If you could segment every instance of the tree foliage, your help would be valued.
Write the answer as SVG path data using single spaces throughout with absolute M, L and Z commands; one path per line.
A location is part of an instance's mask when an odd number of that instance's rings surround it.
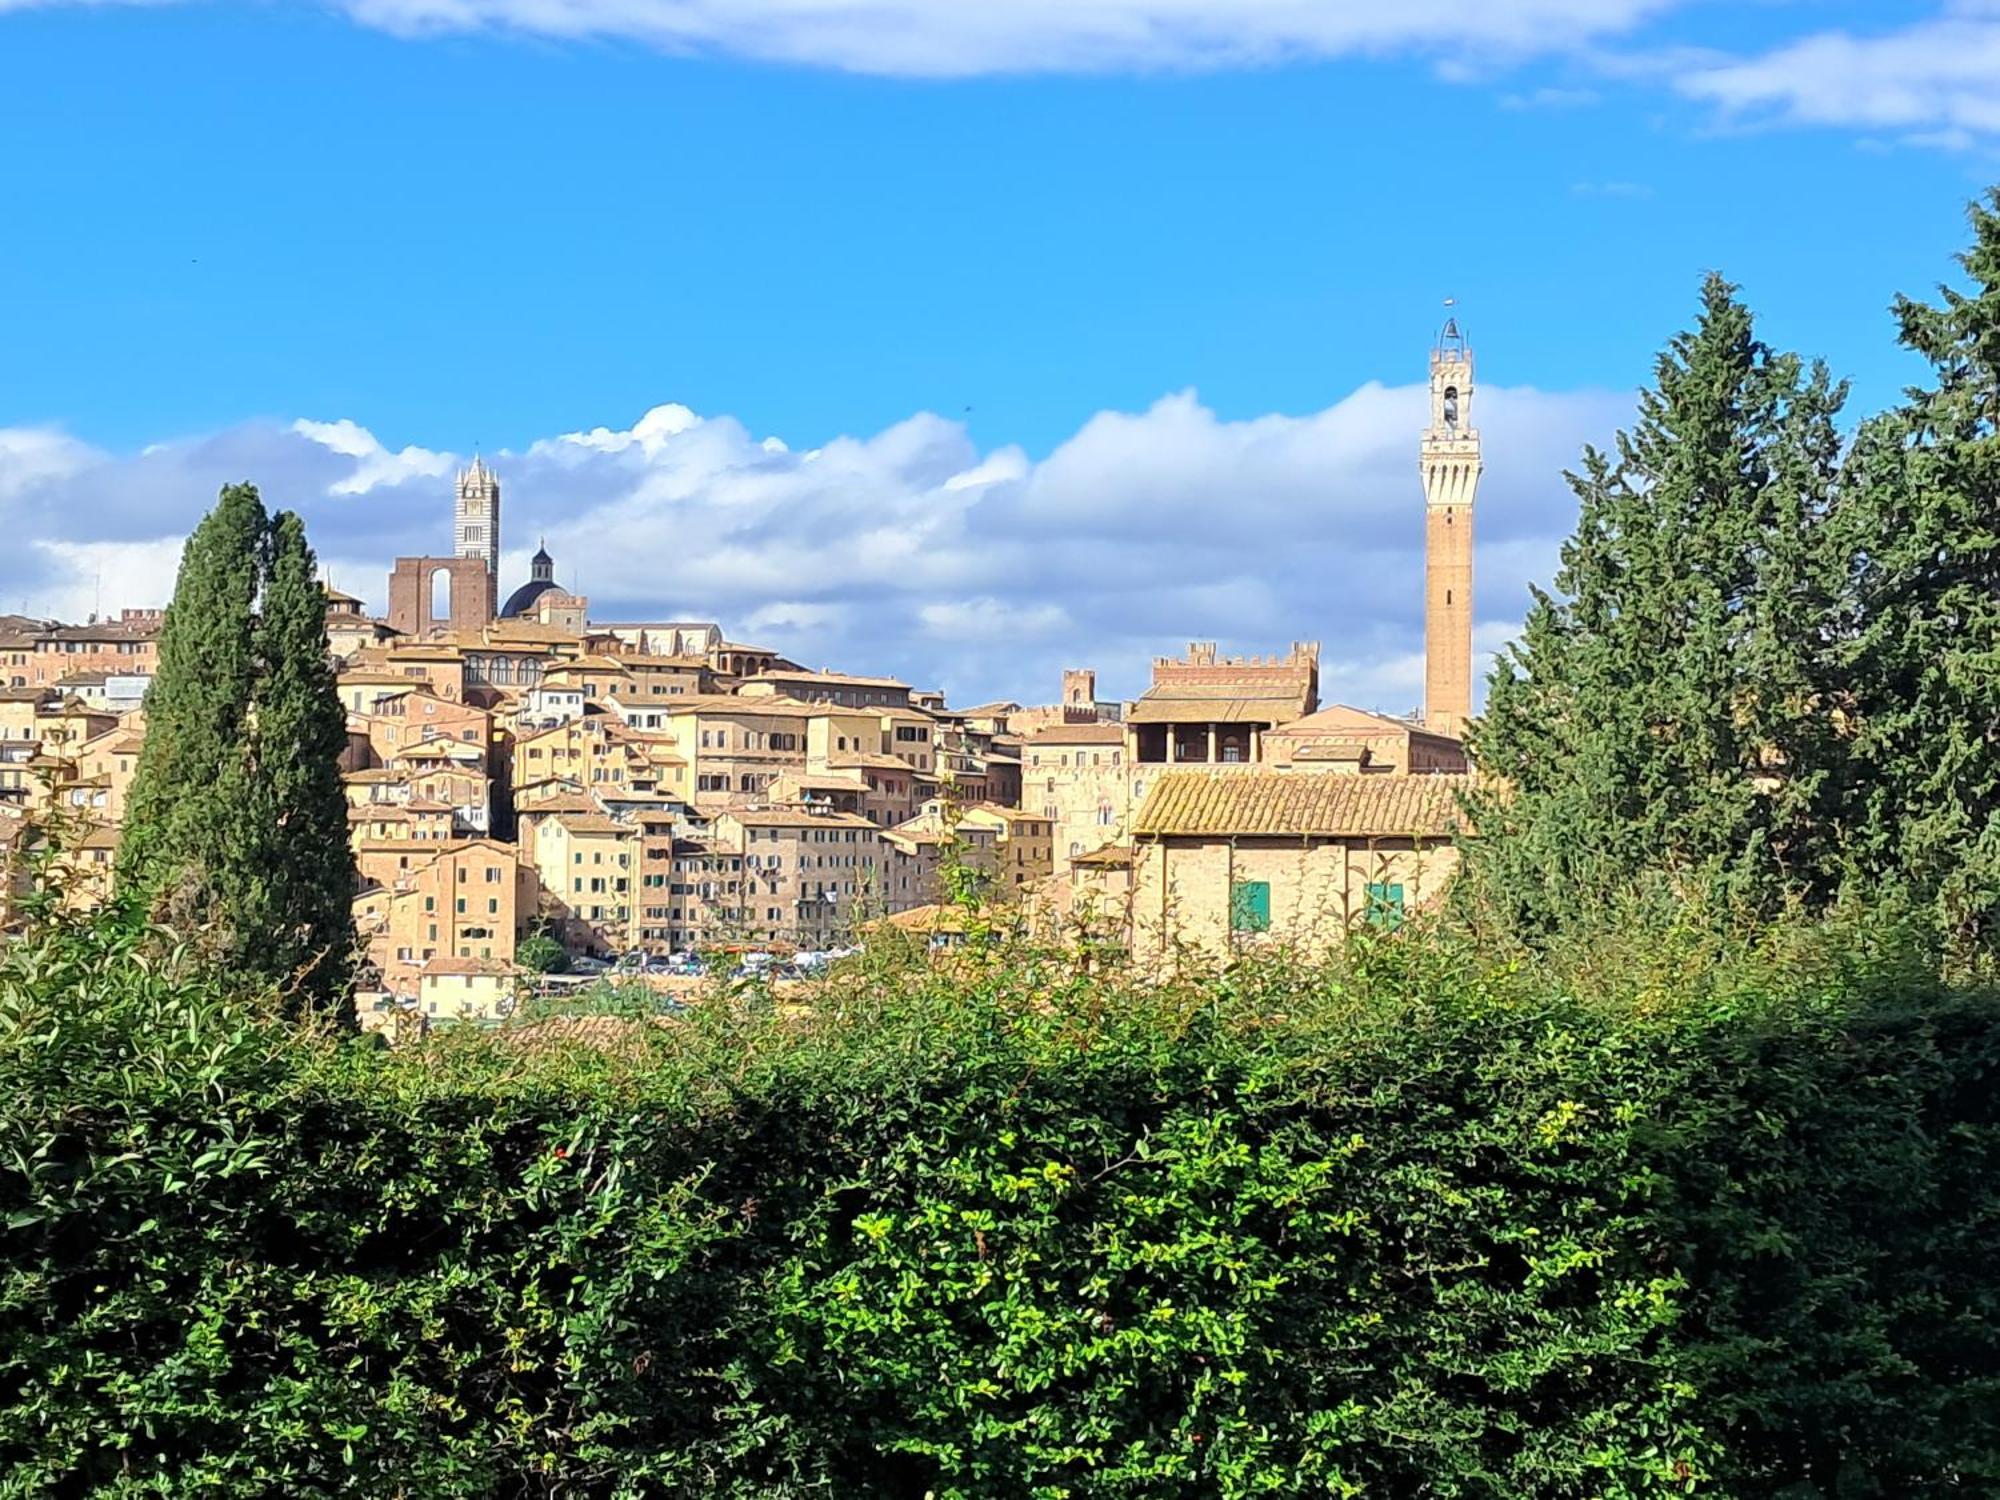
M 0 956 L 0 1137 L 22 1145 L 0 1158 L 0 1489 L 27 1494 L 1242 1496 L 1960 1496 L 2000 1484 L 2000 1300 L 1990 1268 L 2000 1011 L 1990 995 L 1943 991 L 1875 933 L 1801 933 L 1735 954 L 1672 935 L 1559 964 L 1499 965 L 1415 932 L 1380 938 L 1329 970 L 1275 964 L 1192 989 L 1131 990 L 1022 952 L 973 969 L 876 969 L 791 1018 L 714 1004 L 675 1021 L 545 1021 L 385 1051 L 299 1032 L 270 1007 L 168 963 L 134 963 L 130 936 L 72 934 Z
M 1842 864 L 1838 738 L 1827 714 L 1827 643 L 1840 601 L 1839 570 L 1829 531 L 1841 445 L 1835 421 L 1846 391 L 1824 370 L 1762 344 L 1732 286 L 1710 276 L 1694 330 L 1677 336 L 1658 359 L 1655 386 L 1641 394 L 1637 422 L 1609 454 L 1590 449 L 1570 481 L 1581 506 L 1552 594 L 1536 590 L 1520 641 L 1501 659 L 1471 745 L 1482 770 L 1498 780 L 1477 801 L 1460 897 L 1531 933 L 1559 928 L 1651 872 L 1665 877 L 1677 896 L 1770 910 L 1792 896 L 1822 901 L 1839 887 Z
M 356 942 L 351 910 L 355 879 L 348 846 L 347 805 L 338 761 L 346 745 L 346 716 L 341 706 L 325 628 L 326 599 L 300 517 L 286 511 L 275 518 L 258 637 L 264 671 L 256 692 L 255 743 L 270 841 L 266 909 L 258 928 L 271 949 L 267 972 L 288 978 L 310 1005 L 321 1010 L 345 1001 L 343 987 Z
M 225 902 L 225 893 L 255 880 L 258 852 L 247 835 L 251 702 L 258 671 L 255 613 L 269 521 L 254 486 L 234 485 L 223 488 L 218 503 L 190 535 L 159 640 L 159 667 L 146 696 L 146 727 L 121 838 L 120 871 L 124 883 L 150 896 L 174 901 L 182 911 L 210 915 Z
M 2000 935 L 2000 189 L 1970 211 L 1975 243 L 1959 259 L 1970 288 L 1942 288 L 1936 305 L 1899 297 L 1895 307 L 1902 343 L 1931 364 L 1930 382 L 1909 391 L 1903 404 L 1864 425 L 1854 446 L 1850 483 L 1856 497 L 1847 547 L 1853 562 L 1853 629 L 1840 663 L 1854 696 L 1858 725 L 1855 778 L 1866 804 L 1856 840 L 1867 863 L 1935 910 L 1948 936 L 1966 949 L 1991 951 Z
M 202 936 L 216 958 L 288 991 L 300 1008 L 343 1014 L 355 940 L 351 912 L 354 879 L 338 759 L 345 745 L 345 724 L 326 638 L 324 597 L 301 520 L 289 511 L 269 518 L 254 486 L 229 485 L 188 542 L 162 632 L 159 669 L 146 697 L 147 727 L 127 813 L 120 857 L 122 885 L 154 913 Z

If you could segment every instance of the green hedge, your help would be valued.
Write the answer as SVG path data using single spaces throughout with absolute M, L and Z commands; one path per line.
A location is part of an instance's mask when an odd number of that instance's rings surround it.
M 603 1049 L 527 1032 L 449 1037 L 397 1052 L 291 1034 L 261 1007 L 85 931 L 18 947 L 0 966 L 0 1478 L 9 1494 L 305 1495 L 1474 1496 L 1962 1496 L 2000 1492 L 2000 1328 L 1996 1328 L 1995 1003 L 1833 931 L 1726 957 L 1660 944 L 1566 971 L 1493 965 L 1421 936 L 1382 939 L 1326 970 L 1269 968 L 1147 993 L 1025 955 L 956 978 L 889 971 L 835 983 L 808 1022 L 721 1002 Z

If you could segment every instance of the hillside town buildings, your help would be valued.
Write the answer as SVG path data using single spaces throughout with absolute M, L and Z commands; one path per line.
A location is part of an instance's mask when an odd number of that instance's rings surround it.
M 511 990 L 520 942 L 544 934 L 581 959 L 716 948 L 787 951 L 833 948 L 881 918 L 935 937 L 964 929 L 936 915 L 951 871 L 982 886 L 1015 925 L 1055 924 L 1156 967 L 1278 942 L 1310 947 L 1357 922 L 1393 922 L 1434 898 L 1452 868 L 1451 829 L 1470 768 L 1459 737 L 1471 712 L 1471 547 L 1481 447 L 1471 420 L 1472 354 L 1449 322 L 1432 353 L 1430 421 L 1418 440 L 1426 543 L 1424 712 L 1407 719 L 1324 699 L 1319 644 L 1301 639 L 1272 654 L 1231 655 L 1209 640 L 1151 662 L 1149 682 L 1131 702 L 1104 698 L 1092 668 L 1064 671 L 1052 703 L 949 706 L 943 695 L 888 676 L 800 663 L 699 620 L 592 622 L 586 597 L 559 584 L 554 557 L 539 545 L 524 582 L 502 589 L 500 478 L 481 458 L 453 478 L 450 554 L 395 559 L 382 615 L 328 583 L 325 622 L 349 729 L 343 762 L 366 979 L 400 1003 L 474 1015 Z M 161 612 L 132 610 L 81 626 L 0 616 L 0 844 L 14 857 L 60 835 L 84 893 L 106 889 L 144 734 L 143 689 L 157 667 Z

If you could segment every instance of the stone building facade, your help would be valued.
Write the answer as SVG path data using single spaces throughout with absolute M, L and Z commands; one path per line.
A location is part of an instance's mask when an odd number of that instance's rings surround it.
M 1158 780 L 1132 821 L 1131 936 L 1134 958 L 1150 970 L 1170 969 L 1185 961 L 1211 963 L 1248 949 L 1281 948 L 1310 955 L 1327 949 L 1359 922 L 1399 923 L 1410 913 L 1435 901 L 1457 866 L 1452 836 L 1467 778 L 1443 775 L 1315 776 L 1279 771 L 1210 769 L 1169 771 Z

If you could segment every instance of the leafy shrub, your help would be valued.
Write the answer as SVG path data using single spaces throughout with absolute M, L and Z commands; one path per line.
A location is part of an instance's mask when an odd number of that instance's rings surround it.
M 1329 967 L 1243 966 L 1212 982 L 1148 989 L 1085 976 L 1033 952 L 936 971 L 861 963 L 810 1010 L 714 1003 L 670 1024 L 608 1016 L 445 1034 L 395 1052 L 288 1028 L 271 1004 L 88 929 L 16 946 L 0 971 L 0 1473 L 9 1492 L 105 1494 L 1239 1496 L 1967 1495 L 1997 1485 L 1993 997 L 1946 990 L 1879 936 L 1817 927 L 1736 949 L 1689 934 L 1503 966 L 1421 933 L 1370 939 Z

